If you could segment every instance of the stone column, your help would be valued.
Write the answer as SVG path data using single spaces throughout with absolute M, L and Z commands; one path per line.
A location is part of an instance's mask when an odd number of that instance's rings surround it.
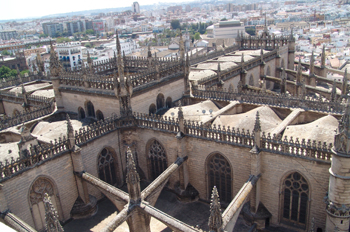
M 329 170 L 330 175 L 329 182 L 328 196 L 326 198 L 326 210 L 327 214 L 326 225 L 326 231 L 331 231 L 346 232 L 349 230 L 350 208 L 350 133 L 350 99 L 348 98 L 344 114 L 341 119 L 335 136 L 331 166 Z

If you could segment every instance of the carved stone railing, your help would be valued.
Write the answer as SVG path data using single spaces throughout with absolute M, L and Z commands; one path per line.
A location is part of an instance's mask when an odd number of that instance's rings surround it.
M 62 154 L 68 151 L 68 141 L 63 136 L 63 139 L 60 138 L 53 143 L 51 141 L 51 145 L 44 148 L 40 147 L 41 146 L 30 147 L 30 153 L 28 156 L 21 158 L 17 158 L 16 160 L 12 157 L 10 161 L 5 159 L 5 163 L 0 162 L 0 182 L 1 182 L 19 173 L 23 172 L 31 167 L 35 165 L 39 165 L 44 162 Z
M 236 76 L 240 75 L 240 73 L 244 70 L 248 71 L 261 64 L 261 59 L 260 57 L 256 57 L 252 59 L 245 62 L 244 62 L 243 66 L 239 65 L 240 66 L 235 66 L 226 70 L 222 71 L 220 74 L 222 80 L 225 81 L 230 79 Z M 218 75 L 213 75 L 208 77 L 198 80 L 198 84 L 203 85 L 210 87 L 215 85 L 219 82 L 218 77 Z M 263 58 L 264 62 L 267 62 L 277 57 L 277 49 L 274 50 L 263 54 Z
M 21 104 L 24 102 L 24 98 L 23 94 L 19 93 L 9 92 L 0 91 L 0 99 L 4 101 L 12 102 L 14 103 Z M 28 97 L 27 95 L 28 104 L 36 107 L 46 105 L 51 103 L 52 99 L 42 96 L 29 95 Z
M 313 140 L 311 143 L 311 140 L 306 141 L 302 139 L 301 143 L 297 137 L 294 142 L 293 137 L 287 138 L 287 135 L 283 140 L 280 135 L 276 136 L 275 133 L 272 138 L 269 132 L 267 136 L 263 132 L 261 140 L 261 148 L 262 150 L 274 153 L 293 156 L 299 157 L 326 161 L 330 162 L 332 154 L 332 147 L 333 147 L 332 143 L 327 144 L 326 142 L 323 143 L 320 141 Z
M 83 146 L 88 143 L 120 128 L 135 127 L 154 130 L 173 134 L 177 134 L 180 131 L 179 126 L 179 120 L 172 117 L 164 117 L 139 113 L 134 113 L 134 117 L 124 118 L 119 118 L 115 115 L 104 120 L 101 120 L 91 125 L 80 128 L 79 131 L 75 131 L 75 141 L 78 146 Z M 314 141 L 308 141 L 302 140 L 300 143 L 297 137 L 294 142 L 293 137 L 282 139 L 279 137 L 267 135 L 267 137 L 262 133 L 260 150 L 268 152 L 319 161 L 330 163 L 332 153 L 331 150 L 332 144 L 328 144 Z M 215 125 L 205 126 L 196 121 L 184 120 L 184 134 L 189 137 L 238 146 L 249 148 L 254 147 L 254 133 L 241 129 Z M 0 162 L 0 182 L 32 167 L 69 151 L 66 137 L 65 136 L 47 145 L 30 147 L 28 156 L 16 159 L 6 160 L 5 163 Z
M 224 125 L 221 129 L 220 124 L 217 128 L 215 124 L 206 128 L 202 123 L 200 126 L 198 122 L 190 121 L 184 121 L 185 129 L 185 134 L 188 136 L 203 139 L 230 144 L 235 145 L 248 147 L 252 147 L 254 144 L 254 135 L 247 130 L 242 129 L 236 128 L 238 129 L 227 127 L 227 130 Z
M 205 61 L 209 59 L 212 59 L 217 57 L 222 56 L 228 53 L 230 53 L 234 51 L 239 50 L 239 46 L 237 45 L 233 45 L 226 48 L 224 49 L 226 50 L 215 51 L 198 56 L 191 56 L 190 61 L 190 65 L 192 65 Z
M 157 115 L 151 115 L 139 113 L 135 113 L 134 116 L 137 122 L 137 126 L 141 128 L 146 128 L 156 130 L 164 131 L 172 133 L 176 133 L 179 132 L 178 120 L 171 117 L 164 116 L 164 117 Z
M 261 104 L 266 105 L 278 107 L 293 108 L 301 108 L 307 110 L 318 111 L 336 114 L 342 114 L 344 107 L 344 102 L 337 101 L 335 102 L 330 102 L 324 101 L 319 98 L 312 98 L 307 96 L 303 97 L 298 97 L 288 96 L 284 94 L 280 94 L 276 95 L 265 92 L 257 92 L 249 91 L 240 93 L 223 90 L 224 91 L 217 90 L 214 88 L 208 88 L 204 89 L 201 86 L 201 89 L 193 89 L 192 93 L 195 98 L 208 99 L 219 101 L 230 101 L 237 100 L 243 103 Z
M 50 79 L 50 78 L 44 75 L 33 74 L 31 73 L 30 75 L 23 77 L 21 77 L 21 79 L 18 77 L 10 78 L 0 81 L 0 89 L 7 88 L 13 86 L 17 86 L 21 84 L 21 83 L 25 83 L 34 81 L 43 80 L 49 81 Z
M 29 121 L 34 120 L 47 115 L 52 114 L 55 109 L 55 103 L 53 102 L 48 103 L 50 104 L 45 104 L 45 106 L 32 110 L 24 111 L 21 113 L 12 117 L 6 117 L 6 116 L 2 119 L 0 121 L 0 130 L 3 130 L 7 128 L 21 124 Z
M 117 121 L 118 117 L 115 115 L 113 116 L 104 120 L 101 120 L 92 124 L 93 125 L 86 126 L 79 129 L 79 131 L 75 131 L 75 140 L 77 145 L 82 145 L 88 142 L 117 129 L 116 119 Z

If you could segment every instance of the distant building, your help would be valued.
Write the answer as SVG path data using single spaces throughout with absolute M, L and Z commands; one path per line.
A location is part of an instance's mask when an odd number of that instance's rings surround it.
M 167 8 L 168 13 L 169 11 L 173 13 L 177 12 L 179 12 L 177 11 L 182 12 L 182 6 L 171 6 Z
M 1 53 L 6 50 L 7 51 L 11 53 L 17 53 L 15 52 L 20 51 L 24 49 L 25 48 L 25 44 L 23 43 L 7 43 L 9 44 L 4 44 L 0 45 L 0 53 Z
M 84 22 L 79 20 L 75 21 L 73 21 L 65 22 L 68 34 L 69 35 L 73 35 L 74 33 L 81 32 L 85 31 L 84 24 Z
M 4 58 L 3 56 L 0 56 L 0 67 L 5 66 L 9 67 L 11 69 L 15 69 L 18 67 L 20 71 L 22 71 L 28 69 L 26 62 L 26 60 L 25 56 L 23 52 L 18 52 L 15 57 Z
M 93 29 L 93 21 L 91 20 L 85 20 L 85 30 Z
M 13 38 L 15 38 L 13 39 L 17 38 L 17 32 L 16 30 L 12 30 L 10 31 L 0 31 L 0 39 L 5 40 L 9 40 Z
M 240 21 L 233 20 L 231 21 L 219 21 L 221 22 L 215 24 L 208 27 L 207 28 L 207 36 L 210 38 L 236 38 L 238 34 L 242 32 L 245 33 L 245 28 Z
M 43 23 L 42 25 L 44 34 L 45 34 L 51 37 L 56 37 L 58 35 L 63 33 L 63 24 L 59 23 L 54 23 L 48 22 L 50 23 Z
M 98 19 L 100 20 L 95 20 L 92 22 L 93 28 L 94 31 L 97 32 L 104 32 L 105 30 L 105 21 L 103 20 Z
M 140 7 L 138 2 L 133 2 L 132 7 L 132 12 L 136 13 L 140 13 Z
M 70 69 L 73 70 L 81 67 L 82 61 L 82 54 L 81 43 L 79 42 L 68 42 L 70 43 L 59 44 L 57 45 L 56 50 L 58 54 L 59 59 L 66 70 Z

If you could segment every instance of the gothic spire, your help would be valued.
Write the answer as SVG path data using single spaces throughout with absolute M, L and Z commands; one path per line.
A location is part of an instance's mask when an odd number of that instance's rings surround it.
M 133 155 L 130 149 L 130 147 L 128 147 L 127 150 L 127 170 L 126 179 L 126 183 L 130 184 L 134 184 L 140 181 L 139 175 L 136 170 L 136 166 L 134 160 Z
M 62 70 L 62 66 L 58 59 L 58 58 L 55 51 L 54 50 L 51 39 L 50 41 L 50 70 L 51 76 L 56 77 L 58 77 L 60 74 Z
M 210 209 L 210 214 L 208 223 L 209 229 L 212 232 L 217 232 L 222 231 L 222 218 L 221 209 L 218 192 L 216 186 L 214 186 L 212 191 Z
M 310 58 L 309 75 L 314 75 L 314 51 L 313 49 L 312 54 Z
M 241 65 L 245 64 L 244 63 L 244 55 L 242 51 L 241 61 Z
M 331 100 L 333 103 L 336 99 L 336 81 L 334 78 L 333 82 L 331 94 Z
M 290 35 L 289 40 L 292 41 L 294 40 L 293 31 L 293 27 L 291 27 L 291 31 Z
M 325 52 L 325 45 L 323 45 L 321 59 L 321 68 L 324 68 L 325 66 L 326 55 Z
M 151 58 L 152 56 L 150 45 L 150 43 L 148 43 L 148 58 Z
M 67 112 L 66 116 L 67 124 L 67 137 L 69 145 L 69 149 L 73 148 L 75 145 L 75 141 L 74 130 L 69 116 Z
M 261 127 L 260 122 L 259 111 L 257 111 L 256 115 L 256 119 L 254 127 L 254 132 L 261 132 Z
M 301 62 L 301 57 L 299 57 L 299 60 L 297 68 L 296 83 L 298 83 L 296 84 L 301 83 L 302 79 L 302 75 Z
M 45 210 L 45 218 L 46 226 L 45 224 L 46 230 L 46 231 L 51 232 L 62 232 L 64 231 L 63 228 L 60 224 L 59 220 L 58 219 L 58 215 L 56 209 L 55 209 L 50 197 L 46 192 L 44 195 L 43 201 Z
M 121 55 L 121 48 L 118 34 L 118 30 L 116 30 L 116 45 L 118 56 Z
M 347 91 L 348 93 L 347 88 L 348 84 L 347 73 L 347 69 L 346 67 L 344 74 L 342 85 L 342 93 L 340 94 L 345 95 L 347 95 Z
M 334 148 L 333 148 L 335 152 L 340 153 L 347 155 L 350 155 L 350 99 L 348 95 L 345 109 L 340 121 L 339 122 L 338 128 L 335 136 L 334 143 Z

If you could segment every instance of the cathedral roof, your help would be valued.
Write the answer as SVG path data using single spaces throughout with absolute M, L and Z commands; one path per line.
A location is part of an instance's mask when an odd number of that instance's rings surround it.
M 199 69 L 203 69 L 217 71 L 218 69 L 218 62 L 205 62 L 207 63 L 202 63 L 198 64 L 197 68 Z M 222 72 L 223 71 L 234 67 L 237 66 L 235 63 L 231 62 L 223 62 L 219 64 Z
M 303 139 L 308 140 L 309 138 L 312 142 L 313 140 L 320 141 L 330 143 L 334 143 L 335 130 L 337 129 L 338 125 L 338 120 L 334 117 L 330 115 L 329 115 L 322 117 L 312 122 L 304 124 L 287 126 L 284 132 L 283 137 L 285 136 L 289 137 L 293 136 L 293 138 L 299 138 L 299 143 Z
M 241 55 L 236 55 L 234 56 L 223 56 L 218 58 L 218 61 L 225 61 L 236 62 L 240 63 L 241 61 L 241 57 L 242 59 Z M 251 55 L 244 54 L 244 61 L 248 61 L 255 58 L 256 57 L 249 56 Z
M 231 115 L 221 115 L 216 118 L 213 122 L 213 124 L 220 125 L 230 126 L 232 128 L 236 128 L 248 130 L 251 132 L 253 131 L 256 117 L 256 112 L 259 111 L 261 128 L 262 131 L 267 133 L 273 131 L 273 129 L 277 127 L 282 121 L 277 115 L 270 107 L 266 106 L 261 106 L 247 112 L 239 114 Z
M 25 90 L 27 93 L 35 91 L 41 89 L 50 87 L 52 85 L 49 83 L 37 83 L 35 84 L 25 85 Z M 18 87 L 15 87 L 8 91 L 11 92 L 18 93 L 22 93 L 22 91 L 21 86 L 16 86 Z
M 50 140 L 58 139 L 59 137 L 63 138 L 62 137 L 67 135 L 67 122 L 68 121 L 64 120 L 63 121 L 51 122 L 39 122 L 34 128 L 32 132 L 33 136 L 37 136 L 38 140 L 41 140 L 46 142 L 50 142 Z M 78 130 L 83 126 L 83 122 L 76 120 L 71 120 L 72 125 L 74 130 Z
M 190 72 L 189 76 L 189 80 L 200 80 L 200 79 L 209 77 L 217 75 L 215 74 L 217 73 L 211 70 L 194 70 Z
M 185 120 L 206 121 L 212 118 L 212 114 L 218 111 L 219 109 L 211 100 L 208 100 L 195 104 L 187 106 L 182 106 L 183 115 Z M 177 117 L 178 111 L 178 107 L 176 107 L 168 110 L 164 115 L 164 116 L 171 117 Z M 173 115 L 171 114 L 174 113 Z

